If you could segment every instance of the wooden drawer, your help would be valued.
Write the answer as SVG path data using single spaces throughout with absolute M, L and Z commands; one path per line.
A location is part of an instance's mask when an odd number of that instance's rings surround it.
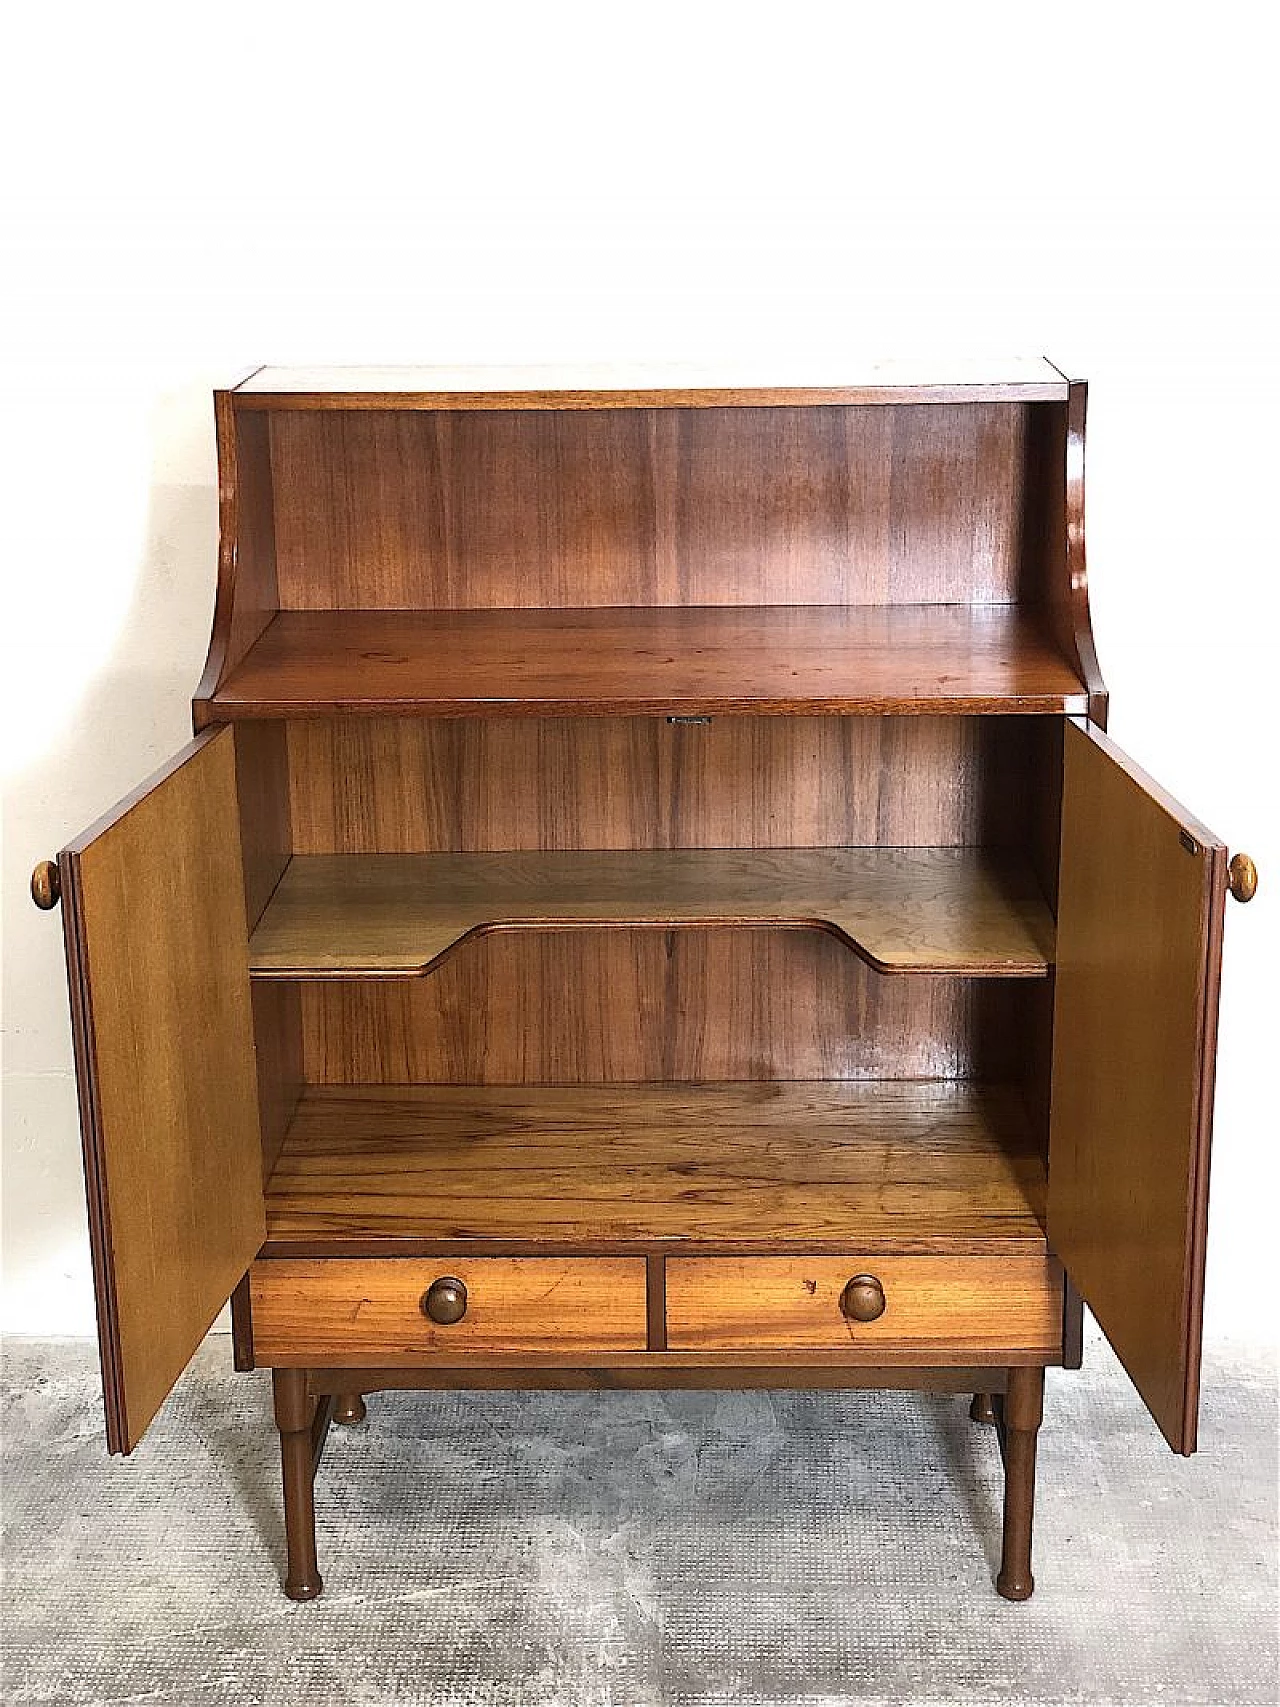
M 935 1363 L 1055 1359 L 1061 1355 L 1063 1287 L 1060 1265 L 1044 1258 L 850 1257 L 786 1257 L 672 1258 L 666 1265 L 667 1345 L 672 1350 L 720 1351 L 810 1348 L 864 1354 L 868 1362 L 909 1362 L 926 1354 Z M 876 1277 L 883 1290 L 884 1312 L 872 1321 L 850 1319 L 840 1307 L 846 1283 L 859 1274 Z
M 433 1258 L 266 1260 L 255 1263 L 251 1276 L 254 1353 L 258 1363 L 285 1366 L 323 1363 L 328 1366 L 410 1365 L 478 1354 L 571 1352 L 584 1349 L 643 1350 L 647 1342 L 646 1264 L 644 1258 Z M 432 1284 L 443 1277 L 457 1278 L 466 1288 L 466 1308 L 460 1320 L 441 1326 L 427 1317 L 423 1305 Z

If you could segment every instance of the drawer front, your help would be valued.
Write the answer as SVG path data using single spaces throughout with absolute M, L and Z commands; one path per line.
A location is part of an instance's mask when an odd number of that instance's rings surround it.
M 848 1257 L 672 1258 L 666 1265 L 667 1347 L 695 1351 L 820 1349 L 845 1352 L 875 1363 L 930 1355 L 932 1361 L 963 1363 L 996 1354 L 1053 1360 L 1061 1356 L 1063 1283 L 1060 1265 L 1044 1258 Z M 873 1320 L 855 1319 L 841 1307 L 846 1287 L 856 1276 L 867 1276 L 877 1284 L 860 1286 L 848 1307 L 865 1314 L 883 1305 Z
M 647 1342 L 646 1264 L 644 1258 L 444 1258 L 264 1260 L 254 1264 L 251 1279 L 254 1352 L 260 1364 L 353 1367 L 364 1365 L 410 1366 L 478 1354 L 571 1352 L 584 1349 L 643 1350 Z M 434 1322 L 426 1313 L 426 1297 L 435 1283 L 447 1278 L 463 1283 L 466 1309 L 456 1321 Z M 436 1309 L 447 1316 L 461 1301 L 455 1289 L 440 1288 Z

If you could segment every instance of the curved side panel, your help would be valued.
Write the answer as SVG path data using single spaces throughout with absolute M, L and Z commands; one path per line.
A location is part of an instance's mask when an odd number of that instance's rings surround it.
M 193 701 L 193 722 L 197 731 L 211 720 L 208 701 L 273 619 L 279 610 L 268 413 L 235 411 L 232 392 L 223 390 L 214 393 L 219 480 L 219 544 L 217 588 L 211 637 L 205 668 Z
M 1078 661 L 1090 696 L 1090 720 L 1102 728 L 1106 727 L 1108 696 L 1098 661 L 1093 637 L 1089 604 L 1085 540 L 1085 433 L 1087 406 L 1087 382 L 1070 382 L 1068 398 L 1066 516 L 1068 589 L 1068 615 L 1073 629 Z
M 1056 637 L 1074 663 L 1089 693 L 1089 720 L 1105 730 L 1109 696 L 1102 677 L 1093 637 L 1088 592 L 1085 538 L 1085 437 L 1088 387 L 1085 381 L 1069 381 L 1066 423 L 1065 466 L 1065 577 L 1059 578 L 1051 572 L 1047 603 Z

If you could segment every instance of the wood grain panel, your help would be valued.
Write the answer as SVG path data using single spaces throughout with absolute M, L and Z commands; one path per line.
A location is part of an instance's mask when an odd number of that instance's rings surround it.
M 255 1254 L 263 1236 L 262 1176 L 232 732 L 225 729 L 201 737 L 60 855 L 108 1439 L 111 1451 L 131 1451 Z
M 338 975 L 421 975 L 473 933 L 493 929 L 574 929 L 613 924 L 629 926 L 792 926 L 826 930 L 879 972 L 1044 978 L 1053 956 L 1053 920 L 1028 869 L 965 849 L 860 849 L 708 850 L 437 855 L 306 856 L 293 859 L 250 943 L 250 968 L 255 977 Z
M 1051 1103 L 1049 1229 L 1052 1242 L 1172 1447 L 1190 1453 L 1195 1447 L 1216 1019 L 1226 867 L 1226 848 L 1097 731 L 1072 724 L 1066 729 L 1062 859 Z
M 268 1250 L 375 1254 L 485 1244 L 508 1250 L 652 1248 L 664 1243 L 766 1249 L 844 1248 L 855 1235 L 862 1251 L 1043 1251 L 1044 1160 L 1030 1140 L 1015 1091 L 950 1083 L 867 1084 L 561 1086 L 514 1090 L 462 1086 L 311 1088 L 305 1093 L 268 1188 Z
M 1003 405 L 966 405 L 961 407 L 673 412 L 656 417 L 656 433 L 668 436 L 674 532 L 662 602 L 690 605 L 1012 603 L 1018 598 L 1026 436 L 1032 411 Z M 659 506 L 667 495 L 660 449 L 654 457 Z
M 654 496 L 650 460 L 652 417 L 640 412 L 574 414 L 552 410 L 528 413 L 288 412 L 270 418 L 283 609 L 361 609 L 400 610 L 644 604 L 657 601 Z
M 914 361 L 905 359 L 847 362 L 823 372 L 700 364 L 602 364 L 430 366 L 360 366 L 260 367 L 234 389 L 238 408 L 405 408 L 448 409 L 695 407 L 831 405 L 1053 400 L 1066 397 L 1066 383 L 1061 373 L 1041 356 L 987 360 Z
M 881 978 L 825 933 L 789 931 L 614 931 L 563 933 L 490 933 L 463 945 L 428 979 L 310 981 L 301 986 L 305 1077 L 310 1083 L 624 1083 L 645 1081 L 1008 1077 L 1024 1053 L 1022 993 L 1038 986 L 1020 981 Z
M 1040 739 L 1055 720 L 867 717 L 725 718 L 702 724 L 671 724 L 662 719 L 300 719 L 288 723 L 293 846 L 298 854 L 467 852 L 489 850 L 981 845 L 1022 850 L 1038 845 L 1039 801 L 1048 793 L 1053 801 L 1050 856 L 1036 864 L 1043 882 L 1057 882 L 1059 761 Z
M 1004 403 L 929 407 L 487 412 L 287 411 L 271 416 L 271 457 L 276 496 L 276 540 L 281 606 L 289 610 L 739 605 L 1005 603 L 1016 600 L 1022 563 L 1024 477 L 1031 410 Z
M 979 1362 L 996 1350 L 1011 1348 L 1052 1361 L 1061 1355 L 1062 1277 L 1060 1265 L 1043 1257 L 962 1258 L 882 1256 L 853 1244 L 843 1256 L 763 1257 L 672 1257 L 667 1260 L 667 1331 L 670 1350 L 792 1349 L 805 1346 L 842 1347 L 859 1353 L 872 1362 L 903 1352 L 925 1355 L 939 1347 L 957 1361 Z M 882 1283 L 886 1304 L 883 1315 L 871 1322 L 852 1321 L 841 1312 L 840 1297 L 849 1279 L 869 1271 Z
M 1085 689 L 1030 611 L 1017 606 L 940 604 L 888 606 L 748 606 L 606 609 L 387 611 L 282 611 L 212 697 L 194 702 L 197 721 L 346 713 L 408 716 L 826 714 L 1056 714 L 1085 711 Z
M 406 1258 L 358 1262 L 335 1259 L 257 1261 L 251 1272 L 255 1357 L 274 1366 L 366 1364 L 411 1365 L 445 1356 L 541 1351 L 564 1355 L 581 1346 L 601 1350 L 643 1350 L 646 1344 L 645 1264 L 643 1258 L 479 1258 L 465 1255 L 424 1261 Z M 446 1275 L 462 1280 L 468 1291 L 466 1312 L 461 1321 L 441 1327 L 425 1316 L 420 1303 L 433 1281 Z

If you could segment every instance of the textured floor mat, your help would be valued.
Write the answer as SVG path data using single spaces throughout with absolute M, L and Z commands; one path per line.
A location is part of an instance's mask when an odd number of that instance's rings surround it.
M 295 1607 L 281 1597 L 282 1531 L 268 1376 L 231 1374 L 229 1341 L 209 1340 L 140 1449 L 127 1462 L 105 1458 L 95 1355 L 86 1343 L 9 1341 L 4 1366 L 5 1703 L 178 1703 L 186 1707 L 312 1702 L 622 1707 L 733 1703 L 1164 1703 L 1184 1707 L 1276 1702 L 1276 1403 L 1273 1371 L 1255 1357 L 1209 1353 L 1200 1456 L 1184 1462 L 1168 1452 L 1104 1346 L 1093 1343 L 1082 1375 L 1049 1374 L 1037 1517 L 1036 1598 L 1016 1607 L 995 1597 L 1000 1480 L 994 1432 L 970 1424 L 961 1398 L 887 1394 L 397 1394 L 372 1397 L 366 1424 L 334 1433 L 317 1482 L 323 1599 Z

